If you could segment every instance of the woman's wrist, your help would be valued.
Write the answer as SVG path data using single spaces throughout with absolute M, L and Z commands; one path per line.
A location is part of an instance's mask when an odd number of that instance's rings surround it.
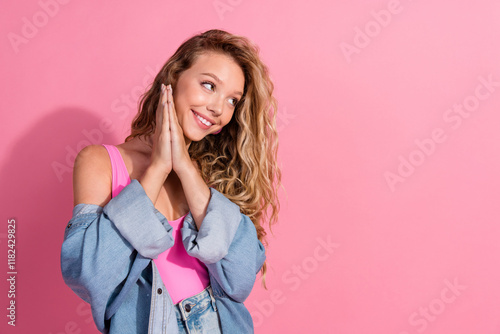
M 143 174 L 138 178 L 139 183 L 141 184 L 145 192 L 152 202 L 155 205 L 161 189 L 163 185 L 169 174 L 164 166 L 154 163 L 147 167 L 147 168 Z
M 163 184 L 170 173 L 165 165 L 158 163 L 152 162 L 147 168 L 145 173 L 149 173 L 155 177 L 163 179 L 162 185 Z
M 192 161 L 189 161 L 191 162 L 185 164 L 183 167 L 177 169 L 179 169 L 179 170 L 174 172 L 179 176 L 179 177 L 181 180 L 181 182 L 184 177 L 191 177 L 195 174 L 199 174 L 199 172 Z

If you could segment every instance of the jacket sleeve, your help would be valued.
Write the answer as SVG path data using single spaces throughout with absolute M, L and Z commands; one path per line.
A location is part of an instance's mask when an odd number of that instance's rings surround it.
M 186 216 L 182 229 L 182 236 L 184 245 L 188 254 L 197 258 L 207 266 L 210 274 L 217 282 L 229 297 L 239 302 L 244 302 L 252 290 L 257 275 L 265 260 L 265 251 L 264 247 L 257 237 L 256 229 L 249 217 L 241 213 L 239 207 L 215 189 L 211 188 L 211 196 L 205 217 L 198 232 L 191 213 Z
M 61 250 L 61 268 L 64 281 L 75 293 L 85 301 L 91 304 L 92 314 L 97 327 L 103 334 L 108 331 L 107 322 L 120 306 L 127 293 L 153 258 L 173 245 L 172 228 L 164 217 L 154 206 L 138 181 L 134 179 L 116 197 L 111 199 L 104 207 L 90 204 L 77 204 L 73 210 L 73 215 L 64 232 L 64 239 Z

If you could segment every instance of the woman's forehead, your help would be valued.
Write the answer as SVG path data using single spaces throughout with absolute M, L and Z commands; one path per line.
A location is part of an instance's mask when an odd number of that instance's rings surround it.
M 214 79 L 223 83 L 240 86 L 243 90 L 244 82 L 244 74 L 241 68 L 232 57 L 221 53 L 207 52 L 199 55 L 196 59 L 193 64 L 186 72 L 188 72 L 192 75 L 197 75 L 210 74 L 215 77 Z

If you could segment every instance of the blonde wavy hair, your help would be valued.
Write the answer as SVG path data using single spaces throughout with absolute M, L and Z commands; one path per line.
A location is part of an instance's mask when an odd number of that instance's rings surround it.
M 277 164 L 278 134 L 276 126 L 277 102 L 273 95 L 274 86 L 270 78 L 268 69 L 259 57 L 259 48 L 245 37 L 234 35 L 221 30 L 209 30 L 185 41 L 165 64 L 155 78 L 150 88 L 141 98 L 138 112 L 131 125 L 131 133 L 124 141 L 130 140 L 135 137 L 152 135 L 155 130 L 156 110 L 159 102 L 161 84 L 171 84 L 174 89 L 180 74 L 191 67 L 199 55 L 209 52 L 221 53 L 230 56 L 243 70 L 245 81 L 243 96 L 237 104 L 232 119 L 219 134 L 209 135 L 197 142 L 192 142 L 188 150 L 192 160 L 197 162 L 203 177 L 207 185 L 216 189 L 240 207 L 240 211 L 251 219 L 257 231 L 258 239 L 267 247 L 265 224 L 267 221 L 270 231 L 277 221 L 280 207 L 277 191 L 281 184 L 281 171 Z M 267 267 L 265 262 L 261 270 L 264 287 Z M 267 214 L 270 207 L 271 213 Z

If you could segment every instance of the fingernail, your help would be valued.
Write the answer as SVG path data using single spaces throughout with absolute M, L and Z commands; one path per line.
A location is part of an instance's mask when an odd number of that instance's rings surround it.
M 165 86 L 162 82 L 161 86 L 161 90 L 164 91 L 165 91 Z
M 170 83 L 167 87 L 168 90 L 172 91 L 172 88 Z

